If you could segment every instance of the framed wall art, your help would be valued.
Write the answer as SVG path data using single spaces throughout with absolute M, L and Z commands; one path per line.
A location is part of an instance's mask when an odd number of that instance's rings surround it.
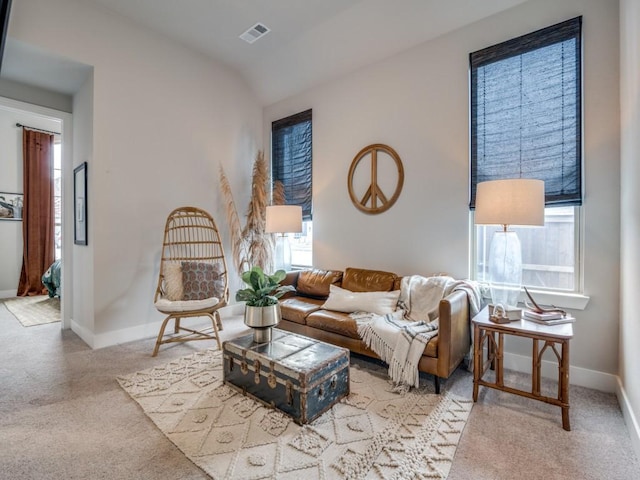
M 22 220 L 23 204 L 23 194 L 14 193 L 0 192 L 0 220 L 13 220 L 17 221 Z
M 88 245 L 88 240 L 87 235 L 88 231 L 87 227 L 88 223 L 87 206 L 87 162 L 84 162 L 74 169 L 74 243 L 77 245 Z

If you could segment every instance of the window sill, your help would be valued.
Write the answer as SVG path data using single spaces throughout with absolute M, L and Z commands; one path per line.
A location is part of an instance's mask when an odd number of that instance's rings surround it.
M 542 306 L 548 306 L 553 305 L 559 308 L 577 310 L 585 310 L 590 298 L 590 297 L 581 294 L 555 291 L 528 289 L 536 302 L 537 303 Z M 520 295 L 518 303 L 524 305 L 524 301 L 528 299 L 523 289 Z M 487 296 L 490 302 L 489 289 L 488 283 L 486 286 L 486 292 L 483 296 Z
M 553 291 L 535 290 L 529 289 L 530 292 L 535 301 L 540 305 L 553 305 L 557 307 L 584 311 L 591 297 L 580 294 Z M 520 296 L 520 303 L 528 299 L 523 290 Z

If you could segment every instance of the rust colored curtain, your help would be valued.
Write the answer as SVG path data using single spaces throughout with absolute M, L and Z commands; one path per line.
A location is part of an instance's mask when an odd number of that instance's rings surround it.
M 42 283 L 41 277 L 54 260 L 54 223 L 53 184 L 52 171 L 54 136 L 49 134 L 23 128 L 23 175 L 24 179 L 23 228 L 23 261 L 20 280 L 17 292 L 18 296 L 28 296 L 46 294 L 47 290 Z

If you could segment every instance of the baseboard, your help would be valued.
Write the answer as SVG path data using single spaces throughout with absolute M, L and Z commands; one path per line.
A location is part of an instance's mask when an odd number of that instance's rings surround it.
M 638 418 L 631 405 L 624 389 L 618 376 L 606 373 L 573 366 L 570 366 L 570 384 L 576 385 L 616 394 L 635 454 L 640 459 L 640 426 L 638 422 Z M 504 367 L 513 370 L 528 373 L 532 370 L 531 357 L 508 353 L 504 354 Z M 542 361 L 542 376 L 556 379 L 558 374 L 558 365 L 551 361 Z
M 94 334 L 90 330 L 71 319 L 70 324 L 71 322 L 71 330 L 79 336 L 89 347 L 94 348 Z
M 0 299 L 11 298 L 16 297 L 17 293 L 17 290 L 2 290 L 4 291 L 0 291 Z
M 86 338 L 75 330 L 74 325 L 72 321 L 72 329 L 92 348 L 97 349 L 144 339 L 153 338 L 157 336 L 162 324 L 163 320 L 159 321 L 98 334 L 91 334 Z M 244 304 L 234 304 L 221 308 L 219 311 L 222 319 L 229 316 L 239 315 L 243 313 L 244 309 Z M 205 326 L 210 323 L 203 316 L 202 325 L 198 324 L 193 326 Z
M 569 380 L 570 384 L 594 389 L 615 394 L 619 378 L 615 375 L 574 366 L 570 366 Z M 532 362 L 531 357 L 505 352 L 504 357 L 504 367 L 519 372 L 530 373 L 532 369 Z M 557 363 L 550 361 L 543 361 L 541 373 L 543 377 L 557 379 L 558 377 L 558 367 Z
M 632 446 L 635 452 L 637 458 L 640 458 L 640 426 L 638 422 L 638 418 L 635 414 L 627 396 L 624 388 L 619 378 L 618 377 L 616 393 L 631 440 Z

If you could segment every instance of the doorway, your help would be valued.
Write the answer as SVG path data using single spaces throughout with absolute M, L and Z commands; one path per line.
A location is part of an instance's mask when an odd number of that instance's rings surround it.
M 55 187 L 58 197 L 53 199 L 57 203 L 55 223 L 55 244 L 56 252 L 64 261 L 61 277 L 61 293 L 60 297 L 62 329 L 70 328 L 72 315 L 72 266 L 73 225 L 71 208 L 64 208 L 73 204 L 72 155 L 72 114 L 6 98 L 0 96 L 0 137 L 5 145 L 16 145 L 23 132 L 16 124 L 61 133 L 55 140 L 54 149 L 54 168 L 59 175 Z M 0 230 L 0 238 L 5 246 L 5 254 L 0 256 L 0 261 L 5 277 L 0 279 L 0 294 L 7 296 L 11 289 L 17 287 L 22 259 L 22 222 L 17 221 L 10 225 L 0 225 L 4 230 Z M 19 194 L 22 190 L 22 150 L 17 148 L 12 157 L 16 157 L 15 165 L 10 163 L 11 154 L 3 156 L 5 165 L 0 164 L 0 171 L 5 171 L 4 179 L 0 180 L 0 189 L 13 189 Z M 17 270 L 15 285 L 9 287 L 11 280 Z

